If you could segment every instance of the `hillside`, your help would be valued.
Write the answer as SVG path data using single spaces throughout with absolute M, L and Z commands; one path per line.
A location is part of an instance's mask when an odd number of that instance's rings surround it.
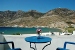
M 68 26 L 68 22 L 70 22 L 75 23 L 75 10 L 71 10 L 66 8 L 56 8 L 54 9 L 53 9 L 45 13 L 42 13 L 35 10 L 31 10 L 26 12 L 21 10 L 15 11 L 9 11 L 11 10 L 5 11 L 0 11 L 0 26 L 12 26 L 16 25 L 25 27 L 26 26 L 32 27 L 33 26 L 43 26 L 56 27 L 61 28 L 59 27 L 63 28 L 67 26 Z
M 9 26 L 7 25 L 11 26 L 13 22 L 14 24 L 13 25 L 15 25 L 15 23 L 18 25 L 18 23 L 22 23 L 25 22 L 23 21 L 28 22 L 28 20 L 31 20 L 36 19 L 42 16 L 44 13 L 38 12 L 34 10 L 31 10 L 27 12 L 20 10 L 16 11 L 12 11 L 9 10 L 5 11 L 0 11 L 0 26 Z

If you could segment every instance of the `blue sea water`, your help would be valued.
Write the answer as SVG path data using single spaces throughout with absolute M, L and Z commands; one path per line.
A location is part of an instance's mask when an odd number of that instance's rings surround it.
M 13 34 L 17 33 L 24 34 L 36 34 L 36 29 L 38 28 L 28 28 L 16 27 L 0 27 L 0 33 L 4 32 L 2 33 L 7 34 Z M 61 30 L 60 29 L 52 28 L 41 28 L 42 30 L 42 32 L 61 32 Z

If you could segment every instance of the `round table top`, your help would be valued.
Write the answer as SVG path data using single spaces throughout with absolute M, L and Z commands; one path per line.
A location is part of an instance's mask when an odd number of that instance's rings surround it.
M 52 39 L 49 37 L 40 36 L 40 38 L 37 37 L 39 36 L 29 36 L 31 37 L 26 37 L 25 40 L 26 42 L 37 43 L 44 43 L 51 42 Z

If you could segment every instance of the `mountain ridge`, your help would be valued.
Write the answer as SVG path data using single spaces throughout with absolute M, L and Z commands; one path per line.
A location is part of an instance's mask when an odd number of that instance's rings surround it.
M 15 11 L 9 11 L 11 10 L 5 11 L 0 11 L 0 26 L 12 26 L 16 25 L 21 26 L 22 24 L 23 27 L 28 26 L 30 27 L 35 26 L 42 26 L 55 27 L 59 27 L 59 24 L 61 28 L 62 27 L 68 26 L 68 23 L 66 22 L 71 22 L 75 23 L 75 10 L 71 10 L 66 8 L 56 8 L 54 9 L 53 9 L 45 13 L 42 13 L 35 10 L 31 10 L 26 12 L 21 10 Z

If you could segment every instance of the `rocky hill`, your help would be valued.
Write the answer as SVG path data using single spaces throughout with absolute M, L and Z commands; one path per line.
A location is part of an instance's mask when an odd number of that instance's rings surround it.
M 9 11 L 11 10 L 5 11 L 0 11 L 0 26 L 12 26 L 16 25 L 25 27 L 26 26 L 32 27 L 33 26 L 43 26 L 56 27 L 60 27 L 58 28 L 63 27 L 61 28 L 68 26 L 69 21 L 71 23 L 75 23 L 75 10 L 71 10 L 66 8 L 56 8 L 54 9 L 53 9 L 49 11 L 46 13 L 42 13 L 35 10 L 31 10 L 27 12 L 21 10 L 15 11 Z
M 67 22 L 72 20 L 75 19 L 75 11 L 74 10 L 70 10 L 66 8 L 58 8 L 51 10 L 47 12 L 44 16 L 44 17 L 55 17 L 59 19 L 60 21 L 64 21 Z M 54 18 L 52 18 L 52 19 L 53 19 Z
M 21 25 L 24 21 L 27 22 L 28 22 L 28 20 L 36 19 L 42 16 L 43 14 L 44 16 L 44 13 L 38 12 L 35 10 L 31 10 L 27 12 L 20 10 L 16 11 L 12 11 L 8 10 L 6 11 L 0 11 L 0 26 L 7 26 L 7 25 L 11 26 L 13 22 L 14 24 L 13 25 L 15 25 L 16 22 L 16 24 L 20 25 L 17 23 L 21 23 Z

